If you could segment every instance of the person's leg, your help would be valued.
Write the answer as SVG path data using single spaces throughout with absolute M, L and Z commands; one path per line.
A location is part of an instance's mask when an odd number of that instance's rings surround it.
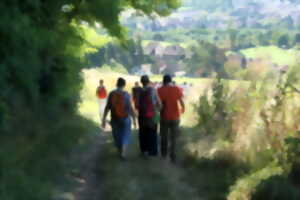
M 118 150 L 119 154 L 121 151 L 121 147 L 120 136 L 119 132 L 120 133 L 119 127 L 118 123 L 114 120 L 112 120 L 111 123 L 112 130 L 112 134 L 114 142 L 115 145 Z
M 172 162 L 176 162 L 176 146 L 178 137 L 180 133 L 179 126 L 180 123 L 179 120 L 175 120 L 173 121 L 170 122 L 171 142 L 171 153 L 170 155 Z
M 152 156 L 157 156 L 158 152 L 157 135 L 157 125 L 153 124 L 153 126 L 149 127 L 149 132 L 148 130 L 149 136 L 149 143 L 148 141 L 149 147 L 149 154 Z
M 121 120 L 121 124 L 122 123 L 120 132 L 121 138 L 121 150 L 120 155 L 122 159 L 125 159 L 126 157 L 127 149 L 130 143 L 131 131 L 131 120 L 128 116 L 128 118 L 124 119 Z
M 102 107 L 101 103 L 102 105 L 101 99 L 98 98 L 99 114 L 98 112 L 99 116 L 100 122 L 101 125 L 102 121 L 102 118 L 103 114 L 102 116 L 101 105 Z
M 161 121 L 160 125 L 160 129 L 161 143 L 161 154 L 164 159 L 167 156 L 168 152 L 168 123 L 165 121 Z
M 145 125 L 144 120 L 143 118 L 139 118 L 139 136 L 140 150 L 143 156 L 147 151 L 146 141 L 147 137 L 146 139 L 147 134 L 145 129 Z
M 106 104 L 106 99 L 101 99 L 100 112 L 101 116 L 103 116 Z

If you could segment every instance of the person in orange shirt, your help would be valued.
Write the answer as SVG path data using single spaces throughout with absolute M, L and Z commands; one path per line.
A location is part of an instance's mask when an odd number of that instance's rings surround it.
M 180 130 L 179 131 L 180 117 L 181 113 L 185 113 L 185 105 L 183 99 L 183 95 L 180 89 L 176 86 L 172 84 L 172 77 L 169 75 L 165 75 L 163 78 L 163 86 L 158 89 L 158 94 L 160 98 L 162 104 L 161 117 L 160 129 L 161 141 L 161 153 L 163 158 L 167 157 L 169 150 L 170 152 L 170 157 L 172 162 L 175 163 L 176 161 L 176 145 Z M 170 151 L 168 145 L 168 144 L 170 140 Z
M 101 79 L 99 82 L 99 86 L 97 88 L 96 92 L 96 96 L 98 100 L 99 106 L 99 115 L 101 121 L 103 115 L 106 103 L 107 97 L 107 93 L 106 89 L 104 85 L 104 81 Z

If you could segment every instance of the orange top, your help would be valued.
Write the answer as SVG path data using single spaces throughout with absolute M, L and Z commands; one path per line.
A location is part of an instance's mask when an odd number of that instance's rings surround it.
M 180 109 L 178 103 L 178 102 L 183 96 L 182 92 L 181 91 L 177 86 L 167 85 L 166 86 L 162 86 L 162 87 L 158 89 L 158 94 L 161 100 L 163 107 L 161 114 L 161 118 L 164 120 L 178 120 L 180 117 Z

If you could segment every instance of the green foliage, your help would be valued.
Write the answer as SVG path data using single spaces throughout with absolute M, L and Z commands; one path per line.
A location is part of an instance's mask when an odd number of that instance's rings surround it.
M 256 189 L 255 193 L 252 195 L 252 199 L 259 200 L 267 200 L 265 199 L 280 200 L 285 199 L 296 200 L 300 198 L 300 193 L 298 188 L 290 183 L 288 179 L 284 177 L 280 176 L 274 176 L 260 183 Z
M 230 43 L 231 49 L 235 49 L 236 45 L 236 41 L 238 33 L 238 31 L 233 29 L 230 29 L 229 32 Z
M 194 53 L 193 54 L 191 58 L 187 58 L 186 60 L 187 66 L 187 72 L 190 74 L 198 75 L 204 77 L 212 77 L 216 75 L 220 76 L 218 77 L 227 78 L 226 73 L 224 69 L 224 64 L 226 60 L 226 57 L 224 51 L 212 44 L 207 42 L 202 41 L 197 43 L 197 45 L 190 45 L 189 50 Z
M 111 38 L 107 36 L 98 34 L 95 29 L 92 28 L 87 26 L 82 25 L 80 28 L 82 29 L 82 36 L 85 40 L 86 41 L 84 45 L 83 45 L 81 49 L 83 57 L 85 54 L 89 54 L 97 52 L 99 48 L 105 45 L 110 42 L 111 42 Z
M 300 42 L 300 33 L 297 33 L 295 36 L 294 44 L 299 44 Z
M 289 39 L 288 35 L 285 34 L 285 35 L 280 36 L 278 40 L 278 46 L 282 48 L 288 48 L 289 46 Z
M 300 132 L 299 130 L 295 136 L 291 136 L 285 139 L 285 148 L 287 156 L 287 162 L 290 166 L 291 175 L 293 175 L 298 176 L 298 175 L 293 173 L 297 172 L 300 165 L 300 141 L 299 134 L 300 136 Z M 292 179 L 299 178 L 297 177 L 292 177 Z
M 198 119 L 198 126 L 204 133 L 209 135 L 213 135 L 220 139 L 229 140 L 233 139 L 232 136 L 232 132 L 231 127 L 232 123 L 232 119 L 231 117 L 234 112 L 234 108 L 230 106 L 231 102 L 231 97 L 229 94 L 228 86 L 225 82 L 220 79 L 216 79 L 212 86 L 212 94 L 207 93 L 206 95 L 201 96 L 199 102 L 199 106 L 195 109 L 197 109 Z
M 153 36 L 153 40 L 158 41 L 164 41 L 165 40 L 163 36 L 160 34 L 156 34 Z
M 143 64 L 149 62 L 150 62 L 150 57 L 144 54 L 141 40 L 135 40 L 131 39 L 126 42 L 126 48 L 115 42 L 111 42 L 107 44 L 107 45 L 103 47 L 98 49 L 96 53 L 88 55 L 89 60 L 89 64 L 93 67 L 97 66 L 101 66 L 105 64 L 110 65 L 114 65 L 114 61 L 115 62 L 119 63 L 125 67 L 127 71 L 129 71 L 133 68 L 135 67 L 139 67 Z

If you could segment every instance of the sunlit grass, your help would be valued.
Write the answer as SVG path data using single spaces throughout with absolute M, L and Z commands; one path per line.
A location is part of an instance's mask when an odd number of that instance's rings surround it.
M 282 49 L 276 46 L 269 46 L 265 47 L 261 46 L 259 47 L 251 48 L 243 50 L 242 51 L 246 56 L 248 58 L 264 58 L 269 60 L 279 65 L 288 65 L 292 66 L 296 64 L 299 60 L 298 59 L 300 55 L 300 51 L 295 49 L 291 49 L 285 50 L 287 49 Z

